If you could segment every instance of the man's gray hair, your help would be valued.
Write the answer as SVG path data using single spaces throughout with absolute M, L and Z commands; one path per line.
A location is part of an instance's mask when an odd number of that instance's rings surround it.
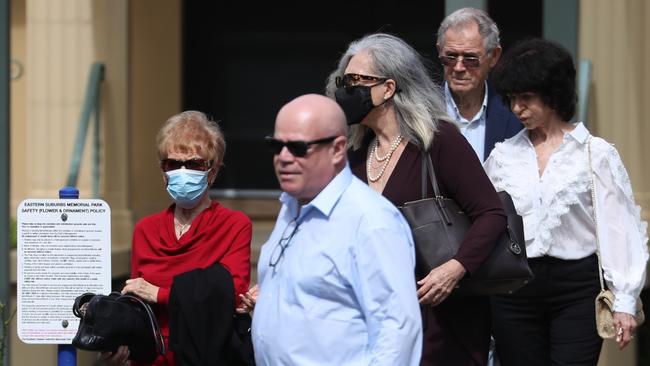
M 500 46 L 500 41 L 499 30 L 496 24 L 485 11 L 475 8 L 467 7 L 455 11 L 446 17 L 442 22 L 437 33 L 437 43 L 440 48 L 444 47 L 445 41 L 445 34 L 448 29 L 463 28 L 473 23 L 477 23 L 479 33 L 483 39 L 486 52 L 491 53 L 496 47 Z

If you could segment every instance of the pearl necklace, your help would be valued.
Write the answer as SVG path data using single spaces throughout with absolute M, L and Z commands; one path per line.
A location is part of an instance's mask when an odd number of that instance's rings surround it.
M 385 156 L 381 157 L 378 156 L 378 147 L 379 143 L 377 138 L 375 139 L 373 147 L 370 156 L 367 160 L 367 177 L 369 181 L 374 183 L 380 179 L 383 175 L 392 155 L 395 151 L 401 142 L 402 138 L 401 133 L 392 143 L 388 153 Z M 379 171 L 378 175 L 373 177 L 371 174 L 371 164 L 373 155 L 378 162 L 383 162 Z

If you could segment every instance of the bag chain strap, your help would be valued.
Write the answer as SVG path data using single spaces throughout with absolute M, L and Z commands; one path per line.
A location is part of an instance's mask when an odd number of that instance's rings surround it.
M 591 196 L 592 200 L 593 218 L 595 226 L 595 234 L 597 250 L 596 251 L 598 261 L 599 269 L 599 276 L 601 291 L 605 290 L 604 289 L 603 271 L 601 259 L 599 237 L 598 230 L 598 226 L 596 212 L 596 206 L 595 181 L 593 169 L 592 164 L 592 159 L 591 146 L 592 136 L 590 136 L 588 142 L 588 157 L 590 177 L 591 179 L 590 184 Z

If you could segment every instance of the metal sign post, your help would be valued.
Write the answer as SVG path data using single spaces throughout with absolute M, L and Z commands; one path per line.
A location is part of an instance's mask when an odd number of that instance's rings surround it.
M 57 366 L 76 366 L 77 362 L 77 351 L 75 347 L 71 344 L 59 344 L 57 351 Z M 68 186 L 59 190 L 59 199 L 79 199 L 79 190 L 74 187 Z

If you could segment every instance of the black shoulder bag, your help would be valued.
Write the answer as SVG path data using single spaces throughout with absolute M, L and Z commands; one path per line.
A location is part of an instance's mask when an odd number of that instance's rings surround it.
M 425 277 L 431 270 L 451 259 L 458 251 L 471 224 L 470 220 L 454 200 L 443 197 L 440 193 L 430 156 L 427 152 L 422 152 L 422 200 L 407 202 L 399 208 L 411 227 L 415 244 L 416 256 L 416 274 L 418 279 Z M 452 295 L 474 296 L 479 295 L 509 294 L 522 287 L 533 278 L 526 256 L 522 218 L 517 214 L 510 195 L 503 191 L 498 193 L 507 215 L 507 227 L 497 241 L 490 255 L 475 273 L 462 279 Z M 427 198 L 427 175 L 434 190 L 434 198 Z
M 104 352 L 109 351 L 114 351 L 121 345 L 128 346 L 130 354 L 129 359 L 144 363 L 152 363 L 158 355 L 165 353 L 165 345 L 156 319 L 151 307 L 136 296 L 113 292 L 108 295 L 86 293 L 76 298 L 73 307 L 73 314 L 81 319 L 78 330 L 71 343 L 76 347 L 83 350 Z

